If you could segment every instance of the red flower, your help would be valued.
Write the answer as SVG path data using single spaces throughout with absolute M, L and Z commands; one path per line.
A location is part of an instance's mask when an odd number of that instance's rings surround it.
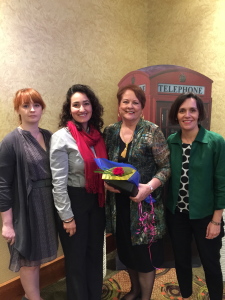
M 112 171 L 113 175 L 120 176 L 124 175 L 124 171 L 122 167 L 115 167 L 115 169 L 114 167 Z

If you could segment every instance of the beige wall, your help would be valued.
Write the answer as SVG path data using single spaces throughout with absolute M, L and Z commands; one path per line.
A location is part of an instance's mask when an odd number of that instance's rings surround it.
M 225 137 L 225 90 L 225 0 L 161 0 L 150 0 L 148 10 L 148 56 L 147 65 L 168 64 L 180 65 L 197 71 L 212 79 L 214 82 L 212 86 L 212 98 L 213 100 L 212 107 L 211 130 L 215 131 L 221 134 Z
M 47 104 L 47 108 L 41 125 L 45 128 L 55 131 L 57 129 L 58 117 L 67 90 L 73 83 L 81 83 L 90 85 L 96 92 L 102 101 L 105 108 L 105 121 L 106 125 L 115 121 L 117 116 L 117 108 L 115 95 L 117 90 L 117 84 L 124 75 L 133 70 L 147 65 L 147 0 L 115 0 L 84 0 L 80 1 L 68 0 L 41 0 L 37 1 L 25 0 L 0 0 L 0 7 L 0 140 L 17 125 L 17 117 L 12 108 L 12 98 L 17 90 L 24 87 L 32 87 L 38 90 L 42 95 Z M 7 270 L 9 257 L 6 243 L 0 237 L 0 283 L 5 281 L 17 275 Z
M 41 125 L 53 131 L 57 130 L 58 115 L 67 90 L 73 83 L 89 84 L 99 96 L 105 108 L 105 121 L 106 125 L 115 121 L 117 112 L 115 96 L 118 81 L 127 73 L 142 67 L 160 64 L 175 64 L 193 69 L 209 77 L 214 81 L 213 86 L 212 130 L 219 132 L 225 136 L 225 107 L 223 103 L 225 80 L 225 5 L 224 0 L 132 0 L 84 0 L 80 1 L 68 0 L 41 0 L 37 1 L 23 0 L 0 0 L 0 139 L 17 125 L 17 118 L 12 109 L 12 99 L 15 91 L 21 88 L 30 86 L 38 90 L 48 105 Z M 16 275 L 7 270 L 8 264 L 8 253 L 6 243 L 0 237 L 0 284 Z

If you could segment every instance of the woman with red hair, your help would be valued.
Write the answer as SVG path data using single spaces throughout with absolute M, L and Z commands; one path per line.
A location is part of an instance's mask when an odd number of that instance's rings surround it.
M 57 236 L 54 217 L 54 209 L 52 193 L 52 183 L 49 159 L 49 141 L 52 134 L 48 131 L 38 127 L 45 105 L 40 94 L 34 89 L 28 88 L 17 91 L 14 100 L 14 109 L 19 114 L 20 125 L 3 139 L 0 146 L 0 209 L 3 223 L 2 234 L 9 246 L 10 254 L 10 260 L 9 269 L 16 272 L 20 270 L 20 279 L 25 292 L 24 300 L 40 300 L 39 277 L 40 265 L 56 258 L 57 254 Z

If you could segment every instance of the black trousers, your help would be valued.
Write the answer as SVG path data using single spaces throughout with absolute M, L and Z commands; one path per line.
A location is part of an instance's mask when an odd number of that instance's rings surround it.
M 103 247 L 105 223 L 105 209 L 99 207 L 97 194 L 88 194 L 84 188 L 80 188 L 68 187 L 68 192 L 71 202 L 71 206 L 73 211 L 76 224 L 76 233 L 71 238 L 65 230 L 64 231 L 62 221 L 58 218 L 58 224 L 59 234 L 65 257 L 66 280 L 67 288 L 67 300 L 101 300 L 103 277 Z
M 191 247 L 192 237 L 194 236 L 201 261 L 205 274 L 206 282 L 209 294 L 210 300 L 221 300 L 223 296 L 223 281 L 220 260 L 220 250 L 222 246 L 222 238 L 224 234 L 223 225 L 221 223 L 221 231 L 219 236 L 213 239 L 206 239 L 206 229 L 213 216 L 208 216 L 202 219 L 198 219 L 190 220 L 188 214 L 177 212 L 173 215 L 168 209 L 166 215 L 168 228 L 172 243 L 175 259 L 175 266 L 179 285 L 182 297 L 187 298 L 192 295 L 192 264 L 191 260 L 192 256 L 191 251 Z

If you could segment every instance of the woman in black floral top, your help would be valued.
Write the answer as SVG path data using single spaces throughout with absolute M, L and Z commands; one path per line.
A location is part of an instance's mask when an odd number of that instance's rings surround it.
M 149 300 L 151 296 L 155 275 L 155 268 L 160 266 L 163 262 L 162 245 L 162 237 L 165 231 L 164 212 L 161 195 L 161 186 L 166 182 L 170 175 L 169 156 L 169 150 L 163 134 L 158 126 L 148 121 L 142 119 L 142 114 L 146 100 L 145 95 L 142 89 L 135 85 L 130 85 L 120 89 L 117 94 L 121 121 L 107 127 L 104 131 L 104 136 L 109 157 L 110 160 L 128 163 L 134 166 L 140 172 L 140 178 L 139 191 L 136 197 L 129 197 L 107 185 L 105 186 L 110 192 L 107 198 L 107 231 L 116 233 L 117 249 L 120 260 L 127 267 L 131 282 L 131 291 L 122 298 L 128 300 L 138 299 L 139 296 L 143 300 Z M 154 204 L 155 235 L 154 236 L 148 231 L 142 231 L 137 234 L 139 226 L 139 212 L 141 204 L 142 213 L 152 217 L 152 206 L 143 200 L 151 193 L 156 201 Z

